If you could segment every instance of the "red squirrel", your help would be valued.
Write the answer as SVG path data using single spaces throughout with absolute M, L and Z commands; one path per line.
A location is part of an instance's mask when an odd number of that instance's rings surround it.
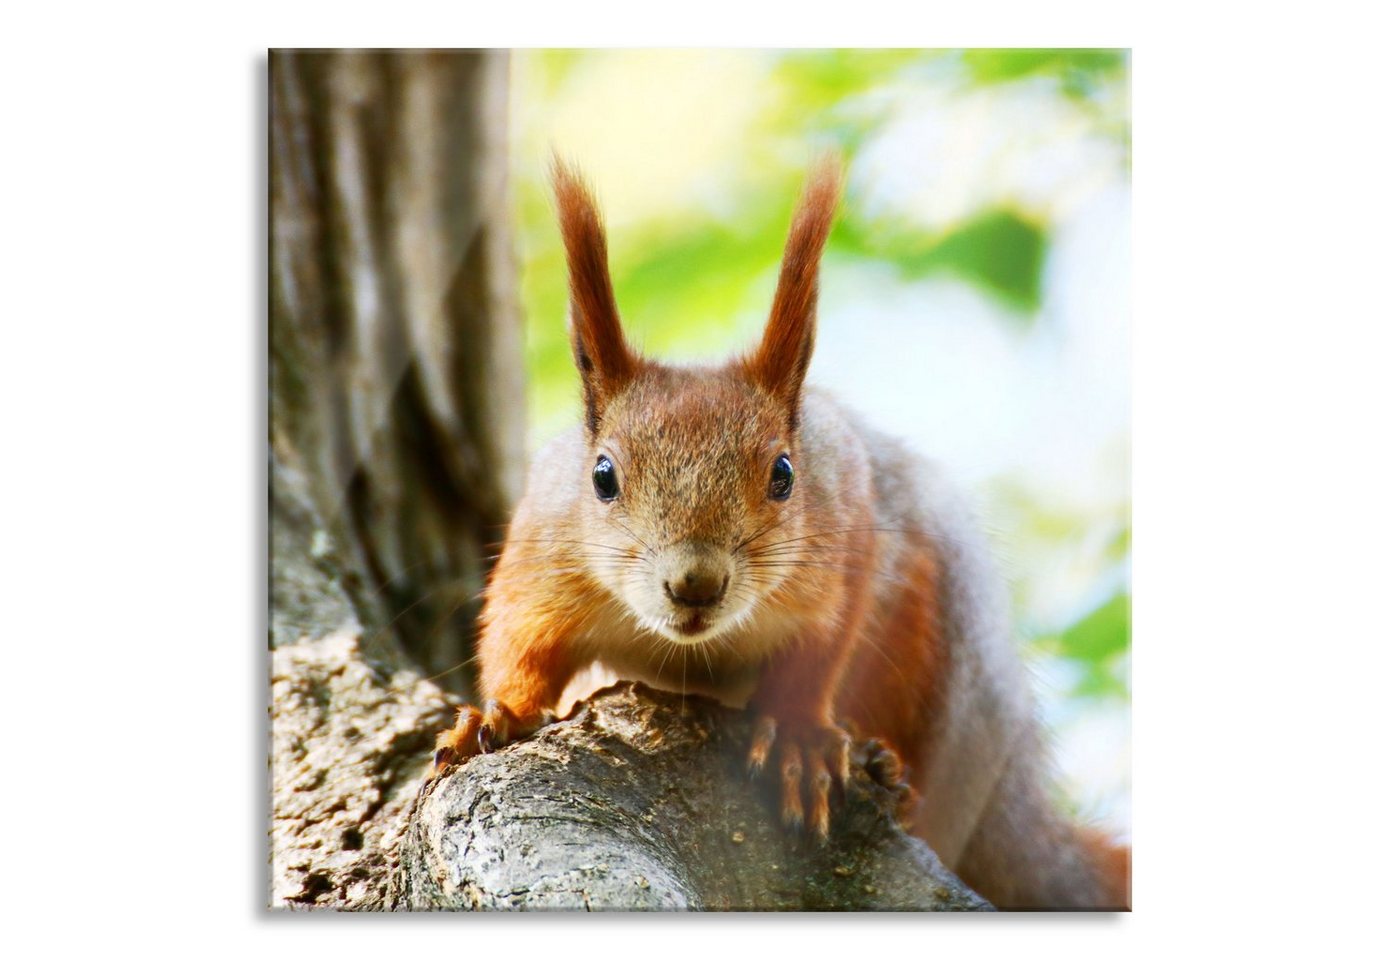
M 662 365 L 636 354 L 624 337 L 608 268 L 604 228 L 591 192 L 579 173 L 555 159 L 553 183 L 569 274 L 571 344 L 583 386 L 584 422 L 539 452 L 485 595 L 478 655 L 483 709 L 467 706 L 437 741 L 436 770 L 531 734 L 552 716 L 571 677 L 592 664 L 663 687 L 703 691 L 751 709 L 755 719 L 748 764 L 777 778 L 781 819 L 825 838 L 834 786 L 847 782 L 852 735 L 888 743 L 919 798 L 909 825 L 959 877 L 998 907 L 1017 909 L 1122 909 L 1128 906 L 1128 851 L 1061 815 L 1050 798 L 1047 758 L 1023 666 L 1014 651 L 1003 589 L 968 511 L 936 469 L 803 382 L 814 347 L 819 262 L 841 193 L 840 167 L 833 159 L 813 169 L 794 215 L 766 328 L 757 349 L 720 367 L 686 368 Z

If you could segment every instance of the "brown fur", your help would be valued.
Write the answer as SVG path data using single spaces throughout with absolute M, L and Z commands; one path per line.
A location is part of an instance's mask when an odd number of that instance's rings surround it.
M 828 157 L 814 170 L 796 210 L 788 235 L 776 292 L 762 341 L 752 357 L 745 361 L 744 370 L 751 379 L 778 397 L 789 407 L 795 422 L 799 406 L 802 383 L 815 345 L 816 309 L 818 286 L 818 267 L 839 199 L 841 187 L 840 168 L 834 157 Z
M 922 801 L 911 825 L 959 875 L 999 906 L 1015 908 L 1119 908 L 1127 905 L 1125 853 L 1058 815 L 1046 792 L 1047 768 L 1030 697 L 1011 644 L 998 583 L 966 513 L 932 468 L 858 422 L 822 393 L 801 388 L 814 340 L 818 260 L 840 195 L 835 164 L 820 167 L 803 195 L 790 232 L 773 309 L 762 342 L 754 354 L 712 369 L 671 368 L 635 356 L 624 341 L 608 278 L 602 221 L 581 178 L 556 163 L 555 186 L 570 272 L 572 327 L 587 409 L 585 429 L 565 435 L 540 452 L 486 595 L 480 646 L 482 712 L 469 706 L 438 741 L 439 768 L 533 731 L 557 708 L 569 679 L 591 663 L 662 686 L 707 693 L 751 708 L 757 717 L 749 762 L 777 777 L 781 818 L 824 838 L 829 825 L 831 786 L 847 778 L 850 730 L 892 744 Z M 683 604 L 669 588 L 697 570 L 725 588 L 706 608 Z M 622 493 L 610 502 L 595 496 L 590 475 L 600 456 L 611 459 Z M 770 497 L 770 475 L 781 454 L 789 456 L 796 478 L 788 499 Z
M 597 431 L 599 408 L 636 373 L 638 362 L 626 343 L 613 293 L 608 265 L 605 233 L 590 190 L 579 174 L 556 156 L 553 163 L 553 176 L 558 216 L 567 258 L 570 287 L 570 324 L 575 358 L 584 381 L 586 421 L 589 431 Z

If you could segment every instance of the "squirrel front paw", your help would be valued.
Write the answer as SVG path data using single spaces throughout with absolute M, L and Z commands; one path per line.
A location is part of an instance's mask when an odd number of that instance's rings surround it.
M 480 753 L 488 753 L 530 735 L 541 727 L 547 719 L 543 713 L 521 717 L 496 700 L 490 700 L 481 711 L 468 704 L 459 709 L 455 725 L 439 733 L 436 740 L 434 758 L 434 775 L 440 774 L 448 768 Z
M 770 756 L 777 755 L 776 768 L 779 780 L 781 820 L 787 829 L 800 830 L 804 826 L 820 842 L 825 842 L 829 834 L 831 785 L 834 779 L 844 793 L 849 777 L 850 736 L 845 730 L 832 725 L 781 721 L 771 715 L 761 715 L 756 719 L 749 755 L 750 776 L 758 777 L 767 767 Z
M 853 747 L 851 758 L 853 764 L 865 771 L 876 784 L 891 792 L 895 798 L 895 816 L 900 825 L 908 829 L 913 825 L 915 812 L 919 804 L 919 797 L 907 780 L 907 771 L 902 759 L 889 743 L 879 738 L 871 738 Z

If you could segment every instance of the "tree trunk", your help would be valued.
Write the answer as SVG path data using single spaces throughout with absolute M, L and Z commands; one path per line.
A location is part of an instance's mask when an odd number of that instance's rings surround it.
M 331 578 L 367 632 L 367 654 L 394 657 L 398 645 L 432 674 L 459 666 L 470 654 L 487 546 L 499 540 L 523 473 L 523 363 L 507 187 L 506 126 L 507 52 L 276 52 L 270 56 L 270 226 L 272 583 L 271 646 L 309 638 L 329 613 L 306 605 L 331 602 L 306 591 L 309 562 Z M 446 682 L 457 691 L 470 690 L 471 671 L 458 670 Z

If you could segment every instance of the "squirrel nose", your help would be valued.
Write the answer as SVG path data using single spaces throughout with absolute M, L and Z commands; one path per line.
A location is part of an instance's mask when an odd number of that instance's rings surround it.
M 723 597 L 729 582 L 728 574 L 721 575 L 716 572 L 690 570 L 682 576 L 673 578 L 665 582 L 664 587 L 667 597 L 673 602 L 686 607 L 705 607 L 714 605 Z

